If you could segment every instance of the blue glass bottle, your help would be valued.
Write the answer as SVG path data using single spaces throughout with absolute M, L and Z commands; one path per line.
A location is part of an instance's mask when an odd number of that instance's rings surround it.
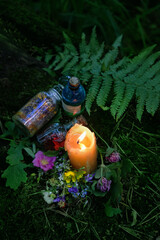
M 79 79 L 76 77 L 71 77 L 68 82 L 66 86 L 64 88 L 62 92 L 62 106 L 64 110 L 64 112 L 67 116 L 74 117 L 80 115 L 84 110 L 84 103 L 86 95 L 85 89 L 84 88 L 80 83 Z

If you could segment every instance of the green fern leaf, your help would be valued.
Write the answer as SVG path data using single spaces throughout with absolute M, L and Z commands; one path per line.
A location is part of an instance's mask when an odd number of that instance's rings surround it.
M 65 40 L 66 43 L 71 44 L 72 44 L 72 42 L 69 36 L 64 32 L 63 31 L 63 36 Z
M 103 74 L 102 81 L 103 79 L 102 85 L 100 89 L 99 93 L 97 97 L 97 105 L 101 107 L 103 109 L 105 106 L 109 92 L 110 92 L 113 80 L 113 78 L 106 74 Z
M 111 50 L 106 54 L 102 60 L 102 64 L 104 65 L 103 68 L 104 71 L 108 69 L 110 65 L 114 63 L 115 59 L 117 58 L 118 52 L 118 48 L 121 44 L 122 36 L 123 35 L 119 36 L 113 44 L 112 47 L 113 45 L 113 50 Z
M 117 112 L 116 119 L 117 120 L 122 116 L 129 104 L 134 94 L 136 86 L 132 84 L 127 84 L 125 91 L 125 93 L 123 99 Z
M 92 76 L 92 74 L 88 71 L 83 71 L 85 72 L 81 72 L 80 77 L 82 84 L 86 85 L 90 80 Z
M 80 57 L 83 53 L 87 52 L 89 55 L 90 49 L 86 42 L 86 37 L 85 33 L 82 33 L 81 40 L 80 44 L 79 45 Z
M 79 57 L 78 56 L 74 56 L 70 62 L 68 62 L 62 72 L 64 75 L 67 74 L 65 75 L 69 74 L 70 70 L 74 67 L 75 67 L 79 59 Z M 76 73 L 75 74 L 76 76 Z
M 96 28 L 96 26 L 94 26 L 92 30 L 91 36 L 89 44 L 90 50 L 90 52 L 94 54 L 95 53 L 95 49 L 99 49 L 100 47 L 100 45 L 97 39 Z
M 125 83 L 119 80 L 117 80 L 115 81 L 114 90 L 115 96 L 110 107 L 110 110 L 113 117 L 115 118 L 116 115 L 122 100 L 124 95 L 125 89 Z
M 137 101 L 137 107 L 136 112 L 137 118 L 140 122 L 141 120 L 141 119 L 144 109 L 146 99 L 147 95 L 147 92 L 145 88 L 140 86 L 141 87 L 138 87 L 136 91 Z
M 148 94 L 146 101 L 146 108 L 147 112 L 151 114 L 153 116 L 158 108 L 160 103 L 160 98 L 159 94 L 158 94 L 154 91 L 149 91 Z
M 131 84 L 139 86 L 145 83 L 148 79 L 149 78 L 151 78 L 151 76 L 155 71 L 156 70 L 149 67 L 154 64 L 154 63 L 160 55 L 160 52 L 157 52 L 157 53 L 150 55 L 142 64 L 136 71 L 130 74 L 126 77 L 124 77 L 124 82 L 129 83 L 133 83 Z M 156 68 L 155 65 L 152 67 Z M 158 66 L 159 68 L 160 66 L 160 65 Z M 150 75 L 150 71 L 151 73 Z
M 92 83 L 91 84 L 86 98 L 86 102 L 85 106 L 88 113 L 89 114 L 90 114 L 90 110 L 93 103 L 98 92 L 99 88 L 101 84 L 101 79 L 99 75 L 93 75 Z
M 126 67 L 127 68 L 121 69 L 123 70 L 118 71 L 114 74 L 114 78 L 115 77 L 119 79 L 125 79 L 123 78 L 127 76 L 127 75 L 132 73 L 138 69 L 141 64 L 142 64 L 152 51 L 156 45 L 152 45 L 154 46 L 149 47 L 142 52 L 137 56 L 134 57 L 131 61 Z
M 68 49 L 70 55 L 71 54 L 73 56 L 78 55 L 78 52 L 76 48 L 73 44 L 67 43 L 63 46 L 67 49 Z
M 119 35 L 121 36 L 118 36 L 114 43 L 112 45 L 114 49 L 115 47 L 115 49 L 121 46 L 122 39 L 123 35 Z
M 55 60 L 49 65 L 49 69 L 51 69 L 57 65 L 55 64 L 58 64 L 61 60 L 61 59 L 60 55 L 56 55 Z
M 58 62 L 60 63 L 54 68 L 55 71 L 60 69 L 64 67 L 68 61 L 72 58 L 72 56 L 68 54 L 69 55 L 64 55 L 61 61 L 62 62 Z

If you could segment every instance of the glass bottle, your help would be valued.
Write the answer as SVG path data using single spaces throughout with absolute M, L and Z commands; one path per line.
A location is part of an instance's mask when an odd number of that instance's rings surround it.
M 68 82 L 67 84 L 64 88 L 62 92 L 62 106 L 64 110 L 64 112 L 67 116 L 74 117 L 81 114 L 83 112 L 84 108 L 84 103 L 86 95 L 85 89 L 84 88 L 80 83 L 79 79 L 76 77 L 71 77 Z
M 61 93 L 63 89 L 63 85 L 59 84 L 57 85 L 56 85 L 48 91 L 46 92 L 44 91 L 37 94 L 31 99 L 13 116 L 13 120 L 26 134 L 27 135 L 31 137 L 40 129 L 52 118 L 55 116 L 58 110 L 59 105 L 61 102 Z
M 52 149 L 55 147 L 53 145 L 55 141 L 59 143 L 64 141 L 68 130 L 76 123 L 82 124 L 82 125 L 86 126 L 87 124 L 87 122 L 85 118 L 81 115 L 76 118 L 75 118 L 71 121 L 65 124 L 58 123 L 54 123 L 39 134 L 37 136 L 37 141 L 45 146 L 45 148 Z

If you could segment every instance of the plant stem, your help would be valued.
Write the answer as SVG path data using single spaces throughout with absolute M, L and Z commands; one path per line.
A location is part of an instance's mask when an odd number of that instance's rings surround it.
M 90 127 L 101 140 L 105 143 L 107 147 L 109 147 L 108 143 L 98 134 L 92 126 L 90 126 Z

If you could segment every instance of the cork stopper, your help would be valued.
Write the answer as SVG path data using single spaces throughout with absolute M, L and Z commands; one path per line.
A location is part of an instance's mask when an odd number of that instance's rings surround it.
M 71 87 L 76 88 L 79 86 L 80 82 L 78 78 L 76 77 L 71 77 L 69 81 L 69 83 Z

